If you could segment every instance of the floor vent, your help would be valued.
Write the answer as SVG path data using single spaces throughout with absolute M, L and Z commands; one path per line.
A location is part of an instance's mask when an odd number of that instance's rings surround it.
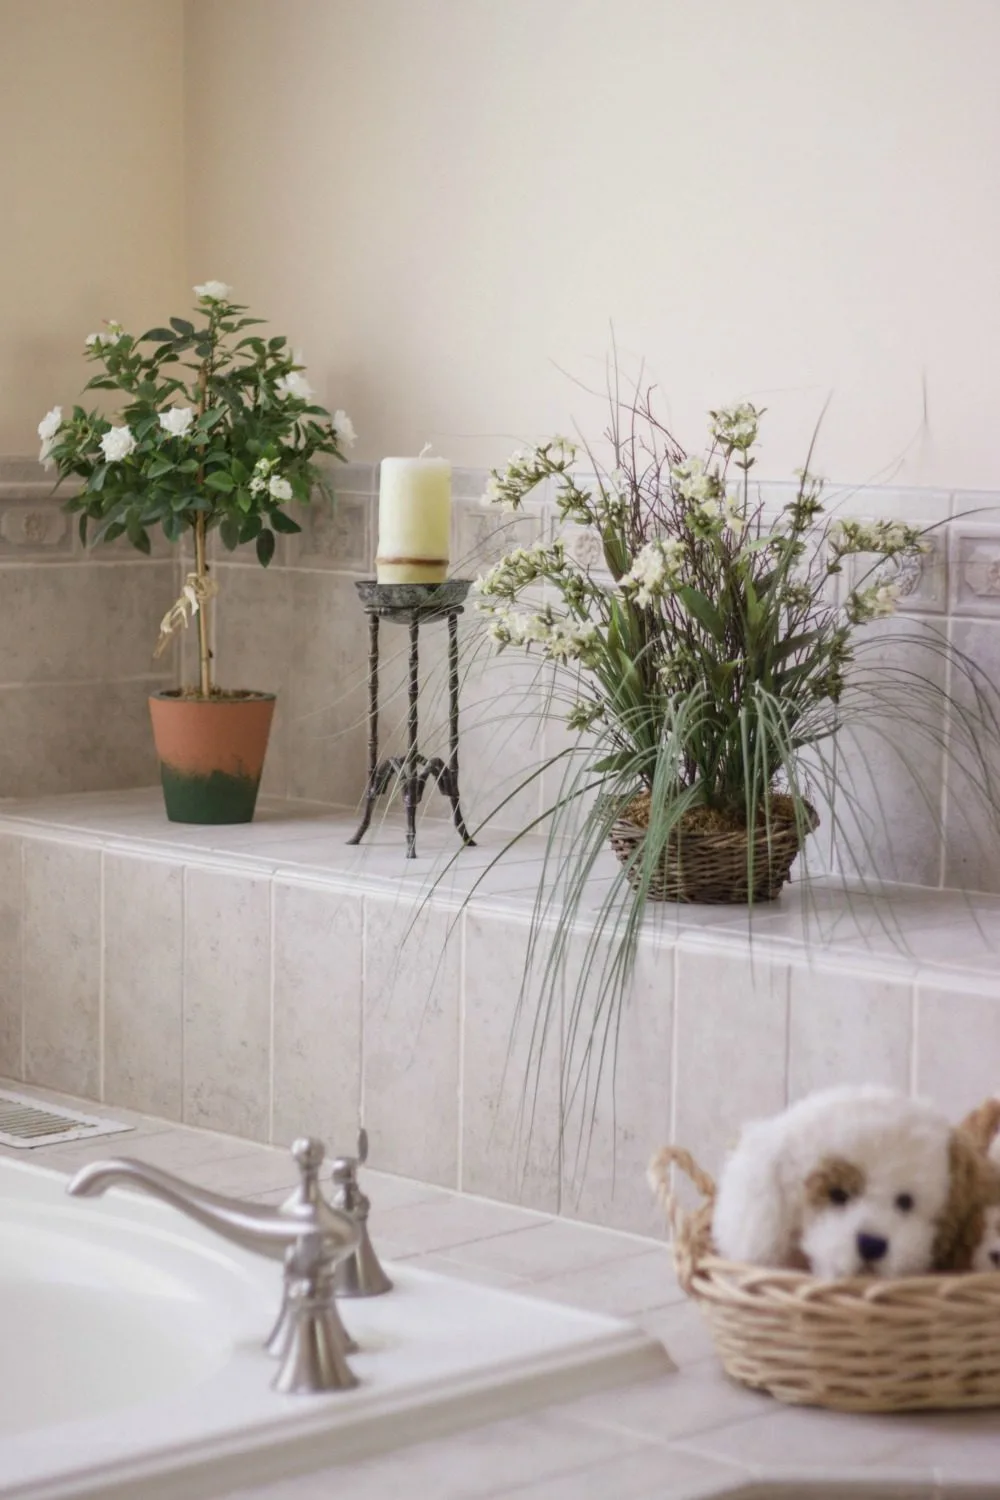
M 131 1125 L 91 1116 L 56 1105 L 42 1103 L 35 1098 L 0 1089 L 0 1145 L 26 1149 L 113 1134 L 133 1129 Z

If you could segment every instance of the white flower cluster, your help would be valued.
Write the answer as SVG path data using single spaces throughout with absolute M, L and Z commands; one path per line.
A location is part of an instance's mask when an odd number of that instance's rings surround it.
M 484 497 L 487 501 L 513 511 L 519 509 L 528 493 L 545 478 L 552 474 L 563 474 L 576 458 L 578 449 L 568 438 L 556 436 L 525 452 L 519 449 L 511 456 L 503 470 L 491 470 Z
M 685 555 L 685 545 L 677 539 L 656 539 L 643 546 L 634 559 L 630 570 L 621 580 L 623 589 L 634 592 L 635 603 L 645 608 L 674 588 L 680 579 Z
M 275 383 L 275 389 L 280 396 L 308 402 L 313 400 L 315 393 L 308 380 L 299 371 L 290 371 L 289 373 L 278 378 Z
M 495 609 L 488 628 L 490 635 L 502 646 L 515 645 L 527 648 L 535 644 L 540 647 L 545 658 L 565 664 L 574 661 L 579 661 L 586 666 L 594 663 L 600 644 L 600 634 L 593 623 L 579 623 L 555 617 L 550 610 L 529 614 L 506 608 Z
M 226 301 L 230 299 L 233 289 L 229 284 L 216 280 L 210 280 L 205 283 L 194 287 L 195 295 L 202 301 Z
M 194 408 L 189 407 L 173 407 L 159 414 L 159 425 L 162 430 L 172 437 L 183 437 L 187 436 L 194 420 Z
M 541 578 L 561 575 L 566 569 L 564 542 L 558 539 L 550 545 L 540 542 L 528 548 L 518 548 L 506 555 L 491 569 L 477 580 L 476 589 L 480 595 L 513 600 L 520 590 Z
M 91 333 L 84 339 L 85 347 L 99 350 L 104 347 L 116 345 L 120 340 L 124 331 L 123 326 L 115 320 L 111 319 L 106 321 L 106 330 Z
M 278 466 L 279 459 L 260 458 L 257 462 L 248 486 L 250 493 L 257 496 L 267 492 L 274 500 L 285 501 L 292 499 L 293 491 L 289 481 L 273 472 Z
M 739 450 L 746 452 L 757 440 L 761 413 L 748 401 L 732 407 L 710 412 L 711 421 L 710 430 L 713 439 L 728 451 Z
M 137 446 L 135 436 L 127 426 L 113 426 L 100 438 L 100 444 L 106 463 L 120 462 L 129 456 Z
M 38 425 L 37 432 L 41 442 L 39 461 L 49 470 L 53 465 L 53 461 L 50 456 L 60 429 L 62 425 L 62 406 L 55 406 L 46 415 Z
M 348 414 L 342 409 L 338 409 L 332 416 L 332 425 L 337 442 L 341 447 L 351 448 L 355 445 L 357 438 L 356 430 Z
M 892 557 L 904 552 L 928 552 L 931 545 L 924 540 L 919 529 L 898 521 L 882 520 L 868 524 L 854 520 L 839 520 L 830 527 L 827 539 L 835 558 L 854 553 L 869 553 Z
M 881 583 L 865 590 L 855 591 L 849 596 L 846 607 L 848 619 L 853 624 L 862 624 L 872 620 L 891 617 L 895 613 L 901 593 L 900 585 L 893 583 Z

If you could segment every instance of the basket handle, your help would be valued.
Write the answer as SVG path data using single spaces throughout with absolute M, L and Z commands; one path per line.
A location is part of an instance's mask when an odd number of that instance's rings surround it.
M 667 1146 L 659 1149 L 654 1155 L 648 1168 L 647 1177 L 673 1235 L 674 1258 L 679 1282 L 684 1291 L 690 1293 L 693 1278 L 703 1254 L 708 1238 L 716 1190 L 714 1179 L 700 1167 L 690 1153 L 681 1147 Z M 681 1206 L 674 1188 L 671 1171 L 675 1165 L 688 1177 L 704 1200 L 696 1210 L 688 1211 Z

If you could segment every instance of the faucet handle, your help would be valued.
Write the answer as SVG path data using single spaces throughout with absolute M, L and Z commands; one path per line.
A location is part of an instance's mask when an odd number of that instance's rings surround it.
M 312 1201 L 318 1186 L 319 1171 L 325 1158 L 326 1150 L 324 1143 L 317 1137 L 300 1137 L 293 1142 L 291 1152 L 300 1170 L 301 1176 L 301 1189 L 306 1200 Z
M 370 1201 L 358 1182 L 358 1168 L 364 1164 L 368 1155 L 368 1136 L 363 1126 L 359 1132 L 357 1155 L 335 1157 L 332 1167 L 332 1180 L 334 1191 L 331 1201 L 335 1208 L 349 1215 L 358 1226 L 360 1238 L 352 1253 L 341 1260 L 334 1271 L 335 1294 L 345 1297 L 362 1297 L 380 1295 L 391 1289 L 392 1283 L 384 1271 L 372 1246 L 367 1226 Z

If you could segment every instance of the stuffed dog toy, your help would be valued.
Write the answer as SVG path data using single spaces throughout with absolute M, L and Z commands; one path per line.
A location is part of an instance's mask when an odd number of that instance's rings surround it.
M 987 1208 L 1000 1204 L 1000 1171 L 962 1130 L 953 1129 L 945 1116 L 929 1104 L 884 1088 L 848 1086 L 813 1093 L 774 1118 L 746 1125 L 721 1174 L 713 1215 L 713 1238 L 720 1256 L 766 1266 L 808 1269 L 823 1280 L 864 1275 L 894 1277 L 969 1268 L 982 1238 Z
M 960 1129 L 976 1148 L 1000 1168 L 1000 1099 L 991 1098 L 971 1113 L 962 1123 Z M 989 1205 L 985 1208 L 982 1236 L 972 1256 L 971 1269 L 978 1271 L 1000 1271 L 1000 1205 Z

